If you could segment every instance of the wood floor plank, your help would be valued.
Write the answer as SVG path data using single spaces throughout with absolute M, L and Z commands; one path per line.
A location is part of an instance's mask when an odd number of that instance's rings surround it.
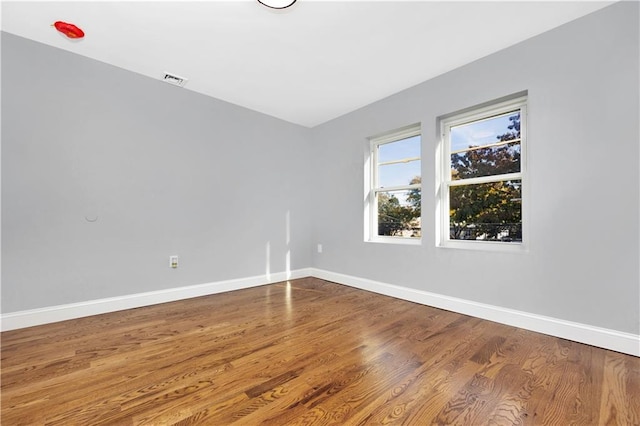
M 332 425 L 419 425 L 442 424 L 479 425 L 640 425 L 640 358 L 621 354 L 311 278 L 304 279 L 6 332 L 1 334 L 1 424 L 6 425 Z

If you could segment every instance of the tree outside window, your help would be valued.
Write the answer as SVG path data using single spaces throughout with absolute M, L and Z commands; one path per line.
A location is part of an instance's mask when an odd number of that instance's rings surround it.
M 372 162 L 371 179 L 371 189 L 369 197 L 369 203 L 371 207 L 370 226 L 371 240 L 392 242 L 402 240 L 419 240 L 422 232 L 421 223 L 421 139 L 419 126 L 413 126 L 388 135 L 371 140 L 371 158 Z
M 448 119 L 443 124 L 446 148 L 445 153 L 448 172 L 443 176 L 445 228 L 442 232 L 448 241 L 463 240 L 511 243 L 521 243 L 523 239 L 523 222 L 522 199 L 523 166 L 522 155 L 524 143 L 523 120 L 525 104 L 523 98 L 511 103 L 482 111 Z

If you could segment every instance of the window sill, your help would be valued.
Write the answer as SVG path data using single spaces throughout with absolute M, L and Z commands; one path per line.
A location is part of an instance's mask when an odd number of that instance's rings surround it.
M 448 240 L 438 244 L 437 248 L 470 250 L 482 251 L 505 252 L 510 252 L 514 253 L 523 252 L 527 252 L 528 248 L 526 244 L 521 242 L 508 242 L 469 240 L 454 241 Z
M 422 239 L 420 238 L 391 237 L 390 237 L 377 237 L 364 241 L 370 243 L 376 243 L 404 245 L 422 245 Z

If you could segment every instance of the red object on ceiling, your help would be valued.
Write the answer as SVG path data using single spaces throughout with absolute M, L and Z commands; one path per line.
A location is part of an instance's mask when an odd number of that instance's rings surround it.
M 76 39 L 79 38 L 83 38 L 85 34 L 81 29 L 76 26 L 72 24 L 60 21 L 56 21 L 53 25 L 56 29 L 68 37 Z

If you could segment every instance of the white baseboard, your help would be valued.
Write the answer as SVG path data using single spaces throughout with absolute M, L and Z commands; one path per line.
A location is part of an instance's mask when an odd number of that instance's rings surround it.
M 0 315 L 0 330 L 5 331 L 128 309 L 259 286 L 272 283 L 310 276 L 393 297 L 484 319 L 549 335 L 587 344 L 640 357 L 640 336 L 632 334 L 500 307 L 442 295 L 314 268 L 305 268 L 292 271 L 216 282 L 82 302 L 4 314 Z
M 250 277 L 182 287 L 95 300 L 3 314 L 0 317 L 0 330 L 5 331 L 45 324 L 106 313 L 196 297 L 236 290 L 310 276 L 310 268 Z
M 311 268 L 311 275 L 318 278 L 393 297 L 484 319 L 545 334 L 640 357 L 640 335 L 622 332 L 544 316 L 442 295 L 337 273 L 319 269 Z

